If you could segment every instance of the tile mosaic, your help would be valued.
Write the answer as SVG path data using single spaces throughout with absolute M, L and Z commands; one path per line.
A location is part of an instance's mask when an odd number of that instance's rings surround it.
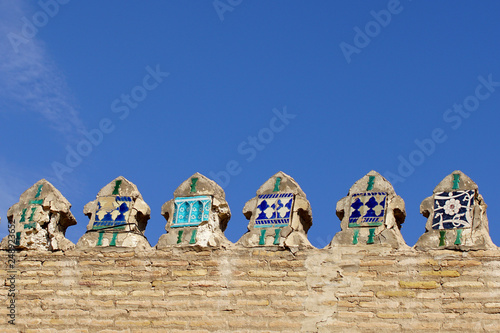
M 102 197 L 98 197 L 97 202 L 97 209 L 95 213 L 95 221 L 93 225 L 93 229 L 99 229 L 111 227 L 119 227 L 126 224 L 130 215 L 130 211 L 133 205 L 133 201 L 131 197 L 125 196 L 106 196 Z
M 255 227 L 280 227 L 289 225 L 292 209 L 294 197 L 293 193 L 282 193 L 280 194 L 264 194 L 258 196 L 258 202 L 256 212 Z
M 172 227 L 180 227 L 195 226 L 199 225 L 203 221 L 208 221 L 211 208 L 212 200 L 212 196 L 196 196 L 192 197 L 177 197 L 174 202 L 175 208 L 173 219 Z
M 464 191 L 442 192 L 435 193 L 434 198 L 434 214 L 432 224 L 432 229 L 447 229 L 468 228 L 472 228 L 472 207 L 474 203 L 475 190 L 466 190 Z
M 349 222 L 348 226 L 351 228 L 379 226 L 383 224 L 385 215 L 386 205 L 386 198 L 387 196 L 385 192 L 367 192 L 363 193 L 352 194 L 352 202 L 350 208 Z

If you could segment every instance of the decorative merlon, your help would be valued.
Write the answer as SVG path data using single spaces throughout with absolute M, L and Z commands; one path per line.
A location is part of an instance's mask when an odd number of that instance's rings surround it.
M 181 184 L 174 192 L 174 198 L 167 202 L 162 207 L 162 214 L 167 221 L 165 228 L 167 233 L 161 236 L 156 247 L 160 249 L 174 246 L 179 247 L 191 246 L 192 247 L 220 247 L 227 248 L 233 245 L 225 236 L 224 233 L 231 215 L 230 209 L 225 197 L 224 191 L 217 183 L 210 179 L 199 173 L 196 173 Z
M 243 213 L 249 221 L 248 228 L 248 232 L 241 237 L 237 244 L 247 247 L 270 246 L 277 246 L 293 249 L 306 247 L 307 248 L 312 247 L 307 237 L 307 232 L 312 224 L 312 213 L 309 201 L 307 200 L 306 195 L 295 180 L 290 176 L 280 171 L 267 180 L 257 191 L 257 195 L 246 203 L 243 209 Z
M 446 249 L 466 251 L 471 250 L 497 249 L 490 237 L 486 212 L 487 206 L 478 190 L 478 186 L 467 176 L 462 172 L 457 170 L 444 178 L 434 189 L 433 195 L 423 200 L 420 206 L 420 213 L 427 218 L 426 231 L 419 239 L 414 247 L 418 250 Z
M 396 194 L 394 189 L 390 182 L 377 172 L 372 170 L 366 175 L 355 183 L 349 190 L 348 195 L 337 202 L 336 209 L 337 216 L 341 221 L 341 231 L 335 235 L 329 246 L 349 245 L 360 246 L 370 246 L 378 244 L 388 244 L 394 248 L 407 247 L 400 231 L 401 226 L 404 222 L 406 214 L 404 200 Z
M 136 186 L 125 178 L 120 176 L 101 189 L 97 195 L 96 199 L 86 204 L 83 211 L 90 219 L 86 232 L 80 239 L 77 244 L 77 248 L 102 247 L 126 247 L 142 249 L 152 248 L 144 235 L 145 228 L 150 217 L 150 208 L 144 201 Z
M 15 204 L 8 210 L 7 215 L 8 221 L 15 224 L 16 244 L 16 248 L 20 250 L 47 250 L 51 251 L 62 250 L 67 250 L 73 248 L 74 244 L 64 237 L 67 227 L 77 224 L 76 220 L 70 210 L 71 205 L 68 201 L 51 183 L 44 179 L 42 179 L 25 191 L 20 197 L 19 202 Z M 0 246 L 3 250 L 8 248 L 8 236 L 2 240 Z

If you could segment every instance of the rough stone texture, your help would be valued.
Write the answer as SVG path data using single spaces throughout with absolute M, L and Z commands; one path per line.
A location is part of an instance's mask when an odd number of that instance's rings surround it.
M 289 251 L 278 251 L 278 247 L 195 250 L 191 248 L 139 251 L 135 249 L 106 247 L 60 252 L 22 251 L 15 254 L 16 326 L 7 324 L 7 306 L 0 307 L 0 332 L 7 332 L 296 332 L 380 332 L 428 332 L 498 332 L 500 328 L 500 250 L 462 252 L 446 250 L 422 252 L 411 249 L 393 249 L 388 243 L 373 247 L 340 246 L 330 249 L 304 249 L 293 254 Z M 0 251 L 0 275 L 8 287 L 11 273 L 7 266 L 8 252 Z M 0 292 L 6 299 L 8 288 L 4 287 Z
M 225 198 L 224 190 L 215 182 L 199 173 L 195 173 L 181 184 L 174 192 L 174 199 L 163 204 L 161 213 L 167 221 L 165 228 L 167 233 L 161 236 L 156 247 L 160 249 L 174 246 L 179 247 L 220 247 L 227 248 L 233 245 L 225 236 L 224 233 L 231 216 L 230 208 Z M 202 221 L 197 226 L 177 227 L 173 227 L 173 223 L 175 210 L 175 199 L 182 197 L 195 197 L 198 196 L 207 196 L 212 198 L 208 219 Z M 181 232 L 181 236 L 179 238 L 179 232 Z M 195 183 L 193 186 L 193 178 Z
M 270 246 L 278 246 L 283 248 L 296 249 L 305 247 L 312 248 L 307 236 L 307 232 L 312 224 L 312 212 L 310 204 L 306 197 L 306 195 L 295 180 L 290 176 L 280 171 L 267 180 L 257 191 L 257 196 L 248 201 L 243 208 L 243 213 L 249 221 L 248 228 L 249 231 L 241 237 L 237 244 L 247 247 Z M 281 194 L 284 193 L 292 193 L 294 198 L 293 207 L 290 219 L 290 223 L 281 229 L 277 245 L 275 234 L 270 232 L 266 232 L 264 240 L 265 244 L 261 244 L 261 232 L 263 228 L 255 227 L 256 213 L 259 199 L 259 195 L 270 194 Z M 280 178 L 279 185 L 279 191 L 275 191 L 277 178 Z M 274 230 L 276 228 L 265 228 Z
M 353 186 L 348 190 L 348 195 L 337 202 L 336 209 L 337 216 L 341 221 L 341 231 L 336 234 L 328 247 L 343 245 L 347 245 L 365 247 L 372 247 L 378 244 L 388 244 L 394 248 L 408 248 L 400 231 L 401 226 L 404 222 L 406 215 L 405 208 L 405 204 L 402 198 L 398 196 L 390 182 L 377 172 L 372 170 L 362 178 L 355 182 Z M 353 194 L 380 192 L 386 193 L 386 206 L 384 218 L 384 222 L 379 226 L 373 227 L 375 230 L 372 244 L 368 244 L 369 234 L 370 228 L 366 227 L 355 228 L 349 227 L 349 222 L 351 205 L 353 201 Z M 370 190 L 366 190 L 369 186 L 370 177 L 374 177 Z M 357 244 L 354 240 L 354 233 L 357 232 Z
M 7 213 L 8 222 L 15 224 L 15 230 L 18 241 L 17 249 L 30 250 L 47 250 L 51 251 L 62 250 L 67 250 L 75 246 L 73 243 L 64 237 L 67 227 L 77 224 L 76 220 L 70 210 L 71 205 L 68 201 L 51 183 L 44 179 L 42 179 L 25 191 L 20 197 L 19 202 L 10 207 Z M 8 236 L 1 241 L 0 248 L 4 249 L 8 249 Z
M 121 176 L 115 179 L 100 190 L 96 197 L 96 200 L 92 201 L 85 205 L 83 213 L 88 216 L 90 220 L 87 227 L 87 231 L 79 240 L 77 244 L 77 248 L 90 248 L 98 246 L 106 246 L 129 247 L 141 249 L 152 248 L 144 235 L 145 228 L 150 217 L 150 208 L 144 201 L 136 185 L 132 183 L 125 178 Z M 100 208 L 107 208 L 101 203 L 109 200 L 110 208 L 116 210 L 112 214 L 116 215 L 120 197 L 129 197 L 131 200 L 126 213 L 127 217 L 124 222 L 124 226 L 113 226 L 102 229 L 97 229 L 96 213 Z
M 489 233 L 488 220 L 486 212 L 487 206 L 478 190 L 478 186 L 466 175 L 462 172 L 457 170 L 444 178 L 435 188 L 432 196 L 423 200 L 420 206 L 420 213 L 427 218 L 426 229 L 425 233 L 420 237 L 414 247 L 419 250 L 442 249 L 449 249 L 465 251 L 472 250 L 478 250 L 495 249 L 497 248 L 491 239 Z M 463 191 L 464 190 L 474 190 L 475 194 L 474 203 L 471 214 L 472 222 L 472 228 L 466 228 L 462 229 L 461 244 L 455 245 L 457 234 L 457 229 L 446 230 L 444 245 L 440 246 L 440 229 L 432 229 L 432 225 L 434 214 L 434 200 L 436 193 L 443 192 Z M 454 174 L 460 175 L 460 181 L 457 188 L 453 190 L 454 180 Z

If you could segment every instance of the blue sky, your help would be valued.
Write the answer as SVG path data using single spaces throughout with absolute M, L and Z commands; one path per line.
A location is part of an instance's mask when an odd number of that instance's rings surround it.
M 500 3 L 493 1 L 428 2 L 420 1 L 251 1 L 243 0 L 197 1 L 16 1 L 0 0 L 0 217 L 0 237 L 7 235 L 6 211 L 26 189 L 43 177 L 52 182 L 73 205 L 72 210 L 79 224 L 68 229 L 66 236 L 75 243 L 85 231 L 88 219 L 81 211 L 103 186 L 121 174 L 137 185 L 152 212 L 145 234 L 154 246 L 167 223 L 160 213 L 162 204 L 171 199 L 177 186 L 197 171 L 223 184 L 232 215 L 225 235 L 235 243 L 246 230 L 247 222 L 240 210 L 270 176 L 281 170 L 295 178 L 311 202 L 314 220 L 308 236 L 313 245 L 324 248 L 341 228 L 335 213 L 336 202 L 345 196 L 352 184 L 372 169 L 388 177 L 406 204 L 407 217 L 401 231 L 407 243 L 412 246 L 424 231 L 426 219 L 419 213 L 419 204 L 447 174 L 459 169 L 474 180 L 487 204 L 492 240 L 500 245 L 500 203 L 496 201 L 498 185 L 500 98 Z

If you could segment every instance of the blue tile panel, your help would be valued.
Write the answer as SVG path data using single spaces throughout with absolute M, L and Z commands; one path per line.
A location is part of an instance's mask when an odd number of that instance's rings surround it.
M 383 224 L 385 216 L 387 196 L 385 192 L 366 192 L 362 193 L 353 194 L 350 209 L 349 222 L 348 226 L 352 228 L 367 227 L 379 226 Z
M 446 229 L 471 228 L 472 224 L 472 209 L 474 204 L 475 190 L 466 190 L 464 191 L 442 192 L 434 193 L 434 215 L 432 225 L 432 229 Z
M 193 197 L 177 197 L 174 201 L 175 207 L 172 226 L 173 228 L 178 227 L 197 226 L 203 221 L 208 221 L 210 213 L 212 200 L 212 196 L 195 196 Z
M 105 197 L 99 197 L 97 203 L 97 207 L 94 220 L 93 229 L 98 229 L 110 227 L 117 227 L 124 226 L 127 222 L 130 215 L 130 212 L 133 206 L 134 202 L 132 198 L 127 196 L 107 196 Z
M 294 194 L 292 193 L 282 193 L 280 194 L 266 194 L 258 196 L 258 202 L 256 212 L 255 227 L 281 227 L 289 225 L 293 206 Z

